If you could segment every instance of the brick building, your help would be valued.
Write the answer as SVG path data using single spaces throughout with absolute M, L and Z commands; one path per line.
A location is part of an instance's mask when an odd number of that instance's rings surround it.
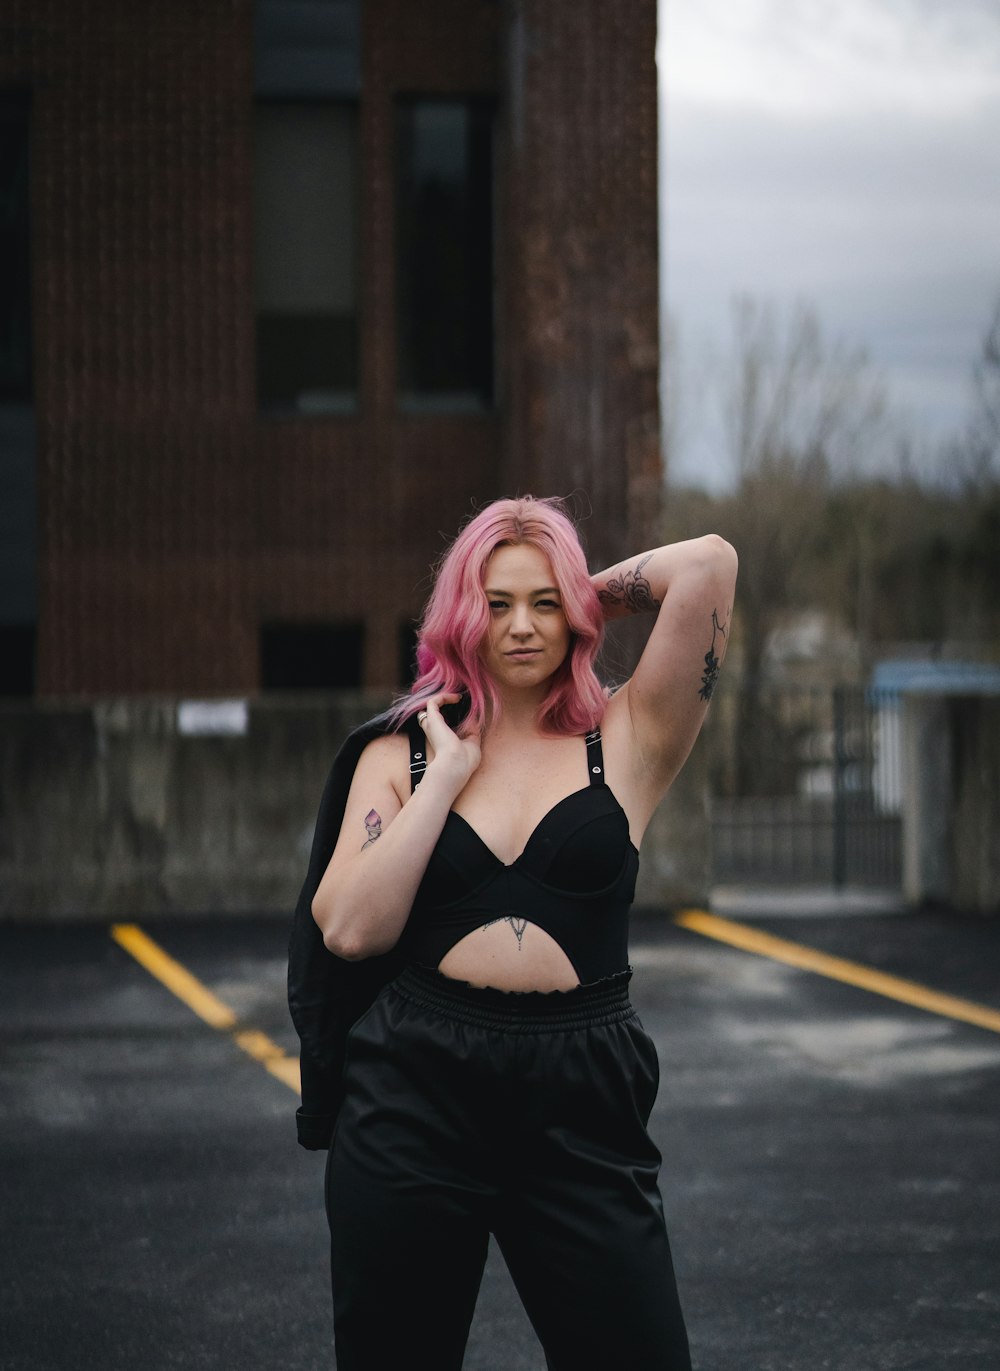
M 507 492 L 583 493 L 591 563 L 611 561 L 654 539 L 659 485 L 655 0 L 169 0 L 0 0 L 0 673 L 7 694 L 249 693 L 265 687 L 399 684 L 434 557 L 474 505 Z

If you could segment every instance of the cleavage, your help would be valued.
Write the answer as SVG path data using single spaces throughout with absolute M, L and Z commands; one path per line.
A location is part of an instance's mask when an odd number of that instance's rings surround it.
M 450 811 L 462 821 L 494 859 L 507 868 L 517 865 L 525 855 L 532 842 L 551 815 L 567 801 L 575 796 L 585 792 L 590 788 L 585 786 L 557 799 L 541 816 L 522 843 L 516 856 L 507 861 L 497 851 L 493 842 L 488 840 L 468 817 L 456 810 Z
M 519 765 L 508 760 L 500 769 L 482 765 L 472 777 L 452 808 L 497 860 L 510 867 L 519 860 L 546 817 L 570 795 L 587 786 L 589 778 L 586 746 L 583 738 L 571 737 L 558 749 L 545 749 L 551 764 L 547 766 L 537 749 L 528 765 L 522 757 Z M 526 829 L 522 818 L 529 809 L 534 817 L 534 823 Z M 497 819 L 509 815 L 509 825 L 498 829 Z M 557 791 L 552 783 L 557 777 L 562 783 Z M 539 796 L 544 796 L 546 804 L 539 806 Z M 561 750 L 562 756 L 553 755 Z

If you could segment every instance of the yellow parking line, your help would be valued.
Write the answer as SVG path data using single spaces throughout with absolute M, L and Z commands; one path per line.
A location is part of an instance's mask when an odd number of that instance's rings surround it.
M 794 967 L 812 972 L 930 1012 L 1000 1033 L 1000 1012 L 974 1002 L 935 991 L 918 983 L 878 971 L 870 967 L 824 953 L 703 910 L 683 910 L 674 917 L 677 924 L 705 936 Z
M 110 929 L 112 938 L 170 991 L 213 1028 L 228 1033 L 238 1047 L 263 1065 L 268 1071 L 294 1091 L 300 1093 L 299 1064 L 261 1031 L 238 1027 L 237 1014 L 135 924 L 115 924 Z
M 242 1030 L 233 1033 L 233 1038 L 242 1049 L 261 1063 L 264 1067 L 296 1092 L 300 1091 L 299 1067 L 297 1061 L 290 1057 L 276 1044 L 263 1033 L 258 1030 Z
M 236 1016 L 233 1010 L 219 999 L 180 964 L 166 953 L 136 925 L 112 925 L 111 936 L 157 979 L 207 1023 L 219 1030 L 230 1030 L 236 1025 Z

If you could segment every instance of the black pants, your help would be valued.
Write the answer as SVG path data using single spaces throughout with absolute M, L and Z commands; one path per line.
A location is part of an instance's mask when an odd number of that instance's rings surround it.
M 689 1371 L 690 1361 L 657 1182 L 660 1155 L 645 1129 L 659 1081 L 656 1051 L 627 998 L 628 973 L 566 992 L 511 993 L 473 988 L 430 970 L 410 968 L 389 985 L 352 1030 L 346 1072 L 347 1094 L 329 1157 L 327 1177 L 338 1371 L 396 1371 L 404 1367 L 459 1371 L 487 1253 L 488 1233 L 493 1232 L 553 1371 Z

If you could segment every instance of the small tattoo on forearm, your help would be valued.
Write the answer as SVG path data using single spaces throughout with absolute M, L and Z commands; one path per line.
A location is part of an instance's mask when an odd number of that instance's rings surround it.
M 521 949 L 522 941 L 528 921 L 523 917 L 507 914 L 491 920 L 483 925 L 484 930 L 502 921 L 510 925 L 517 939 L 519 952 Z
M 727 637 L 727 629 L 718 620 L 717 611 L 713 610 L 712 617 L 712 642 L 708 651 L 705 655 L 701 687 L 698 692 L 700 698 L 707 702 L 711 700 L 719 674 L 721 665 L 720 658 L 716 653 L 716 646 L 717 638 L 720 634 L 724 644 Z
M 651 585 L 641 572 L 654 553 L 650 552 L 634 568 L 609 579 L 607 587 L 598 592 L 599 599 L 604 605 L 612 606 L 624 604 L 630 613 L 635 613 L 659 609 L 661 602 L 653 597 Z
M 365 817 L 364 822 L 367 834 L 367 839 L 360 850 L 364 850 L 382 836 L 382 820 L 378 813 L 373 808 Z

